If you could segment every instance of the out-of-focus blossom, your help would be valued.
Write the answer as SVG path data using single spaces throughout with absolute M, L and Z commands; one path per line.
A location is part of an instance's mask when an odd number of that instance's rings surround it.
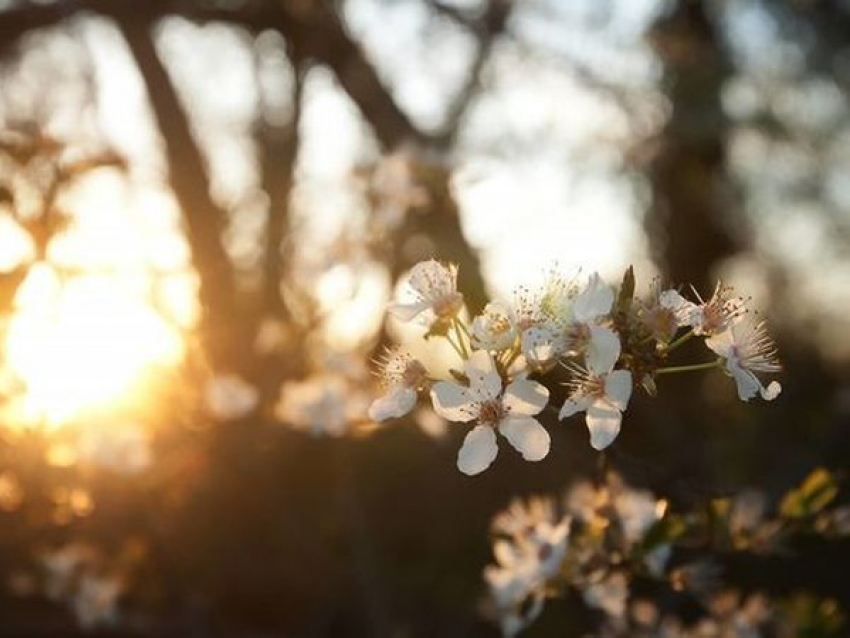
M 477 425 L 468 433 L 458 456 L 458 467 L 464 474 L 475 475 L 487 469 L 496 457 L 498 450 L 495 431 L 499 431 L 526 460 L 539 461 L 548 454 L 550 443 L 549 434 L 533 416 L 542 411 L 548 401 L 549 391 L 539 383 L 522 378 L 512 382 L 502 392 L 502 380 L 492 356 L 486 351 L 480 350 L 473 353 L 465 365 L 465 373 L 469 381 L 469 387 L 448 381 L 437 382 L 432 388 L 431 395 L 435 411 L 449 421 L 466 422 L 476 421 Z
M 94 465 L 111 471 L 128 474 L 135 474 L 145 471 L 151 464 L 153 459 L 151 449 L 150 438 L 146 429 L 135 423 L 120 422 L 109 426 L 101 425 L 83 428 L 77 443 L 77 461 Z
M 747 318 L 730 323 L 723 331 L 714 334 L 705 340 L 708 347 L 725 359 L 725 367 L 727 372 L 736 382 L 739 398 L 747 402 L 758 394 L 766 401 L 774 400 L 781 392 L 781 385 L 776 381 L 772 381 L 766 388 L 755 374 L 755 372 L 773 374 L 781 371 L 775 344 L 767 333 L 764 323 Z
M 223 374 L 213 377 L 207 384 L 205 392 L 206 405 L 211 415 L 215 418 L 222 421 L 239 419 L 247 415 L 255 409 L 259 400 L 259 394 L 256 388 L 237 375 L 233 374 Z
M 629 591 L 629 585 L 627 577 L 621 572 L 614 572 L 607 575 L 602 579 L 591 584 L 584 589 L 583 597 L 587 605 L 601 610 L 611 617 L 621 619 L 626 613 Z
M 416 405 L 419 390 L 423 388 L 427 381 L 427 371 L 424 365 L 405 351 L 399 348 L 388 349 L 380 363 L 380 376 L 386 392 L 380 397 L 372 402 L 368 412 L 370 418 L 376 421 L 382 421 L 403 416 L 409 413 Z
M 45 552 L 41 555 L 41 565 L 44 571 L 45 579 L 44 584 L 46 596 L 53 600 L 59 600 L 66 596 L 74 584 L 82 567 L 91 561 L 95 555 L 94 551 L 90 546 L 78 543 L 73 543 Z
M 625 370 L 613 370 L 620 354 L 620 346 L 619 341 L 608 343 L 600 339 L 599 344 L 605 346 L 588 351 L 586 359 L 587 370 L 576 365 L 570 368 L 574 375 L 569 384 L 570 394 L 560 411 L 559 418 L 563 419 L 582 411 L 586 411 L 586 423 L 589 429 L 591 446 L 598 450 L 605 449 L 614 441 L 620 430 L 622 412 L 626 409 L 632 390 L 632 374 Z
M 270 355 L 280 351 L 285 345 L 289 337 L 286 326 L 279 320 L 273 317 L 267 317 L 261 321 L 254 340 L 254 350 L 261 355 Z
M 538 616 L 542 610 L 548 581 L 558 574 L 567 549 L 570 521 L 568 517 L 556 513 L 555 505 L 551 500 L 538 498 L 525 502 L 516 500 L 494 520 L 493 530 L 499 537 L 494 544 L 495 565 L 488 566 L 484 573 L 504 636 L 515 636 Z
M 430 260 L 416 264 L 410 272 L 409 285 L 415 296 L 413 301 L 408 303 L 397 302 L 389 304 L 388 311 L 399 320 L 408 322 L 429 310 L 435 319 L 450 319 L 458 314 L 463 306 L 463 295 L 457 291 L 457 267 L 452 264 L 443 264 L 435 260 Z
M 415 411 L 413 416 L 415 421 L 422 431 L 428 436 L 434 439 L 441 439 L 446 436 L 448 428 L 448 422 L 437 414 L 432 408 L 423 406 Z
M 356 401 L 347 382 L 339 376 L 320 374 L 299 382 L 290 382 L 283 385 L 278 403 L 275 408 L 275 414 L 277 418 L 291 425 L 298 430 L 304 431 L 314 436 L 341 436 L 346 434 L 354 421 L 365 418 L 360 402 Z
M 633 544 L 642 540 L 651 527 L 664 516 L 667 506 L 666 500 L 657 500 L 653 494 L 645 490 L 634 490 L 622 484 L 613 490 L 612 499 L 613 508 L 618 518 L 627 543 Z
M 404 152 L 385 155 L 372 172 L 369 189 L 375 204 L 376 219 L 385 229 L 390 230 L 398 228 L 404 220 L 406 213 L 412 209 L 425 206 L 429 200 L 428 190 L 416 181 L 412 159 Z
M 112 624 L 118 620 L 118 614 L 117 603 L 124 590 L 124 585 L 121 579 L 114 576 L 85 573 L 80 578 L 76 590 L 71 599 L 71 607 L 81 628 L 88 631 L 100 626 Z
M 471 341 L 474 348 L 493 351 L 505 350 L 513 345 L 517 337 L 516 320 L 511 309 L 502 302 L 496 301 L 487 304 L 481 314 L 473 320 L 471 327 Z

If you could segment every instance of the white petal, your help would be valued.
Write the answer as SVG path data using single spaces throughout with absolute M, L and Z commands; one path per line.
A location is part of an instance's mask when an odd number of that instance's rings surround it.
M 411 411 L 416 404 L 417 398 L 417 392 L 413 389 L 402 386 L 398 386 L 390 391 L 386 395 L 375 400 L 371 405 L 368 412 L 369 418 L 375 421 L 384 421 L 393 418 L 398 418 L 407 414 Z
M 503 406 L 508 410 L 516 414 L 532 415 L 538 414 L 546 405 L 549 397 L 549 390 L 540 383 L 525 379 L 519 379 L 507 386 L 502 402 Z
M 508 416 L 499 423 L 499 430 L 516 450 L 520 452 L 525 460 L 532 461 L 538 461 L 544 458 L 548 454 L 550 447 L 550 437 L 548 431 L 535 419 L 529 416 L 519 415 L 521 416 Z
M 720 356 L 725 357 L 729 357 L 735 344 L 734 339 L 734 335 L 731 326 L 706 338 L 705 342 L 708 347 Z
M 523 331 L 521 335 L 521 349 L 528 362 L 535 364 L 542 364 L 553 360 L 560 353 L 557 341 L 557 336 L 554 330 L 545 326 L 534 326 Z
M 564 403 L 559 413 L 559 420 L 562 420 L 579 412 L 587 410 L 593 402 L 593 400 L 590 396 L 583 394 L 572 394 Z
M 492 357 L 487 351 L 481 350 L 472 353 L 465 365 L 465 371 L 469 380 L 471 393 L 481 400 L 489 400 L 497 398 L 501 391 L 502 381 Z
M 460 471 L 468 475 L 476 475 L 489 467 L 497 456 L 498 450 L 495 433 L 492 427 L 488 425 L 478 425 L 468 433 L 458 454 L 457 465 Z
M 659 295 L 659 305 L 662 307 L 671 311 L 676 319 L 678 326 L 690 325 L 693 326 L 698 320 L 698 316 L 699 307 L 685 298 L 675 290 L 670 289 L 663 292 Z
M 590 443 L 593 448 L 601 451 L 610 445 L 616 438 L 620 430 L 622 416 L 619 410 L 604 400 L 597 400 L 587 409 L 586 422 L 590 432 Z
M 594 273 L 590 278 L 586 289 L 575 298 L 573 305 L 573 312 L 574 320 L 580 323 L 589 323 L 610 312 L 614 298 L 613 289 L 603 283 L 598 274 Z
M 624 370 L 616 370 L 607 377 L 605 384 L 605 393 L 609 401 L 621 412 L 625 410 L 628 404 L 632 391 L 632 377 L 631 372 Z
M 469 389 L 454 382 L 441 381 L 434 384 L 431 390 L 431 396 L 435 412 L 447 420 L 459 422 L 468 422 L 477 417 L 477 404 Z
M 411 269 L 409 282 L 410 287 L 426 299 L 431 300 L 450 294 L 456 290 L 456 271 L 453 267 L 447 266 L 435 260 L 430 260 L 418 263 Z
M 429 308 L 429 304 L 425 301 L 410 303 L 391 303 L 387 305 L 387 311 L 396 318 L 404 322 L 409 322 L 424 311 Z
M 740 367 L 734 359 L 728 359 L 726 363 L 726 369 L 735 380 L 739 397 L 743 401 L 748 401 L 757 395 L 763 389 L 758 379 L 750 370 Z
M 586 354 L 586 363 L 589 370 L 598 375 L 606 374 L 612 370 L 620 355 L 621 347 L 619 338 L 614 331 L 606 327 L 591 326 L 591 335 Z
M 775 399 L 780 394 L 782 389 L 780 384 L 776 381 L 772 381 L 766 388 L 762 388 L 761 393 L 762 398 L 767 401 L 771 401 Z

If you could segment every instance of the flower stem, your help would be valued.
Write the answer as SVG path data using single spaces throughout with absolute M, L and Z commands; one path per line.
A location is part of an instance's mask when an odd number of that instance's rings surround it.
M 671 374 L 675 373 L 696 371 L 712 369 L 720 366 L 723 359 L 719 358 L 714 361 L 696 364 L 659 368 L 656 372 L 656 374 Z
M 452 337 L 451 333 L 447 332 L 445 335 L 446 340 L 447 340 L 454 350 L 462 360 L 466 360 L 468 358 L 461 349 Z
M 452 321 L 459 346 L 462 351 L 462 358 L 465 360 L 469 358 L 469 352 L 465 343 L 463 333 L 469 334 L 466 329 L 455 316 Z
M 677 348 L 695 336 L 694 330 L 690 330 L 680 337 L 671 342 L 666 348 L 667 352 L 669 352 Z

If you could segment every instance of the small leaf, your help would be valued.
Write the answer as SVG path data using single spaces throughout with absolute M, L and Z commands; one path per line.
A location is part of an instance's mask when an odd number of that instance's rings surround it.
M 620 313 L 626 313 L 630 310 L 635 288 L 635 282 L 633 266 L 629 266 L 629 268 L 625 271 L 620 288 L 617 304 L 617 308 Z
M 424 336 L 425 340 L 435 337 L 445 337 L 447 336 L 452 325 L 450 320 L 446 319 L 438 319 L 432 324 L 427 332 Z
M 468 377 L 464 374 L 454 369 L 449 369 L 450 375 L 456 380 L 463 384 L 468 385 L 469 381 Z
M 645 374 L 641 379 L 640 383 L 649 396 L 653 397 L 657 397 L 657 387 L 656 382 L 653 376 L 649 374 Z

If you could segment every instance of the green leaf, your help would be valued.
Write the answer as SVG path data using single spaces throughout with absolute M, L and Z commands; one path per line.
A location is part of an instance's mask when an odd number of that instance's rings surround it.
M 786 494 L 781 503 L 780 510 L 782 515 L 789 518 L 803 518 L 815 515 L 825 508 L 838 495 L 838 486 L 833 474 L 822 468 L 817 468 L 806 478 L 800 486 Z

